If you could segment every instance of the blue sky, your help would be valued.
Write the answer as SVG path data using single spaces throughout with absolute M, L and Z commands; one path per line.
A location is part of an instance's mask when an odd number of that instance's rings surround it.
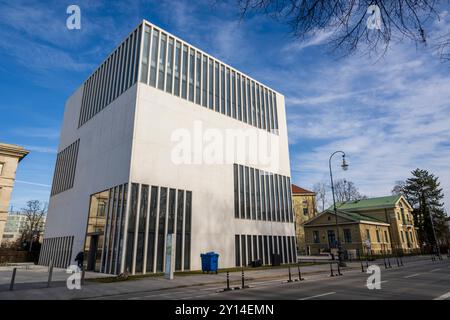
M 200 48 L 284 94 L 286 101 L 293 182 L 309 189 L 317 182 L 328 182 L 328 158 L 330 153 L 339 149 L 346 151 L 350 165 L 349 172 L 340 172 L 336 163 L 336 177 L 352 180 L 366 196 L 389 195 L 395 181 L 407 179 L 411 170 L 418 167 L 427 169 L 439 176 L 446 195 L 446 209 L 450 212 L 450 64 L 443 64 L 429 45 L 423 48 L 404 41 L 391 45 L 389 52 L 383 57 L 355 55 L 341 59 L 329 54 L 326 44 L 328 34 L 324 32 L 313 35 L 301 44 L 289 36 L 287 27 L 264 16 L 250 16 L 241 21 L 236 8 L 206 0 L 194 1 L 177 0 L 165 1 L 0 1 L 0 112 L 1 116 L 0 141 L 22 145 L 31 151 L 19 166 L 12 204 L 15 209 L 23 207 L 26 201 L 32 199 L 48 201 L 65 101 L 117 44 L 144 18 Z M 81 7 L 82 30 L 68 30 L 65 23 L 67 18 L 66 9 L 72 3 Z M 450 33 L 450 12 L 443 11 L 439 22 L 434 23 L 429 32 L 430 37 L 446 30 Z

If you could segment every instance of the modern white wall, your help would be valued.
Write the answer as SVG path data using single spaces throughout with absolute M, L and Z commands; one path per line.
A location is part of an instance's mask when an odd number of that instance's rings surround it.
M 44 237 L 48 238 L 74 235 L 74 241 L 71 262 L 75 255 L 83 248 L 85 237 L 89 207 L 90 195 L 129 181 L 129 174 L 133 132 L 134 116 L 137 86 L 134 85 L 86 123 L 78 129 L 78 122 L 83 88 L 81 86 L 68 100 L 66 104 L 58 152 L 80 138 L 77 164 L 73 188 L 57 194 L 50 198 L 46 228 Z
M 200 253 L 214 251 L 220 254 L 220 267 L 233 267 L 235 263 L 235 249 L 234 238 L 235 234 L 268 235 L 295 235 L 293 223 L 253 221 L 234 218 L 234 187 L 233 164 L 176 164 L 172 161 L 171 154 L 176 142 L 171 141 L 172 132 L 184 128 L 192 131 L 195 121 L 201 120 L 204 129 L 210 128 L 219 129 L 232 129 L 255 128 L 242 122 L 144 84 L 139 84 L 131 168 L 131 182 L 189 190 L 193 192 L 192 209 L 191 269 L 201 269 Z M 284 99 L 281 95 L 277 95 L 279 126 L 279 169 L 273 173 L 290 176 L 290 171 Z M 264 167 L 252 164 L 238 163 L 259 169 L 268 170 Z M 267 131 L 259 130 L 262 134 L 271 135 Z

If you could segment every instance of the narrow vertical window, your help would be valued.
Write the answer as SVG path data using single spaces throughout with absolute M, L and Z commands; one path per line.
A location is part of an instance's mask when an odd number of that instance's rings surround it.
M 181 57 L 181 43 L 177 41 L 176 44 L 175 55 L 175 59 L 174 78 L 174 93 L 177 97 L 178 96 L 180 95 L 180 77 Z
M 190 51 L 190 55 L 189 70 L 189 101 L 194 102 L 194 86 L 195 66 L 195 52 L 191 47 Z
M 253 260 L 255 260 L 259 259 L 259 254 L 257 248 L 258 250 L 257 236 L 255 235 L 253 235 Z
M 239 191 L 238 172 L 238 165 L 236 164 L 233 165 L 234 177 L 234 198 L 235 214 L 235 218 L 239 218 Z
M 183 232 L 184 204 L 184 190 L 178 190 L 177 193 L 177 206 L 176 221 L 177 219 L 176 228 L 176 243 L 175 266 L 175 270 L 181 270 L 182 268 L 182 252 L 183 248 L 182 245 L 183 235 L 182 230 Z
M 158 230 L 158 242 L 156 271 L 162 272 L 163 270 L 164 257 L 165 245 L 165 230 L 166 222 L 167 200 L 167 188 L 161 188 L 160 195 L 160 204 Z
M 148 75 L 148 70 L 149 54 L 150 34 L 150 30 L 149 26 L 145 25 L 144 39 L 143 54 L 142 58 L 141 77 L 141 82 L 146 83 L 147 85 Z
M 262 129 L 266 129 L 266 116 L 265 111 L 264 94 L 264 87 L 260 86 L 260 90 L 258 94 L 258 99 L 259 97 L 260 103 L 261 113 Z
M 241 265 L 241 261 L 240 256 L 241 258 L 240 247 L 240 237 L 239 235 L 235 235 L 235 265 L 236 267 L 240 267 Z
M 241 165 L 239 165 L 239 174 L 240 194 L 239 202 L 240 200 L 240 217 L 241 219 L 245 219 L 245 199 L 244 180 L 244 173 L 243 166 Z
M 191 242 L 191 227 L 192 211 L 191 213 L 192 207 L 192 192 L 187 190 L 186 195 L 185 220 L 185 234 L 184 255 L 184 270 L 190 270 Z
M 168 221 L 167 234 L 172 234 L 176 231 L 174 230 L 175 224 L 175 220 L 176 208 L 175 209 L 176 202 L 176 190 L 174 189 L 170 189 L 169 192 L 169 198 L 168 217 Z
M 280 210 L 280 205 L 281 207 L 280 201 L 279 184 L 278 178 L 279 178 L 277 174 L 274 175 L 275 193 L 276 213 L 277 217 L 277 221 L 281 221 Z
M 278 128 L 279 130 L 278 121 L 278 117 L 277 100 L 276 93 L 273 94 L 274 108 L 274 127 L 276 131 L 277 135 L 278 133 Z
M 128 221 L 127 240 L 126 267 L 130 273 L 131 271 L 133 260 L 134 242 L 136 223 L 137 208 L 138 196 L 138 189 L 139 185 L 134 183 L 133 182 L 131 190 L 131 199 L 129 216 Z
M 265 87 L 264 90 L 263 96 L 264 102 L 264 106 L 266 121 L 266 128 L 270 133 L 270 116 L 269 111 L 268 98 L 267 91 L 268 91 Z
M 148 197 L 149 185 L 142 185 L 141 190 L 141 196 L 139 212 L 138 231 L 137 249 L 136 264 L 136 272 L 140 273 L 143 272 L 143 266 L 144 254 L 145 254 L 144 250 L 145 236 L 145 229 L 147 217 L 148 201 Z
M 271 196 L 272 212 L 272 221 L 278 221 L 277 218 L 276 211 L 277 205 L 276 201 L 275 192 L 274 175 L 272 174 L 270 174 L 270 182 L 271 192 Z
M 237 104 L 238 120 L 241 121 L 242 121 L 242 113 L 241 96 L 241 76 L 238 72 L 237 77 Z
M 182 60 L 183 58 L 182 65 L 182 98 L 187 99 L 187 82 L 188 62 L 188 47 L 185 45 L 183 45 L 183 49 Z
M 290 177 L 287 178 L 287 182 L 288 200 L 288 214 L 290 218 L 290 222 L 294 222 L 294 219 L 292 207 L 292 197 L 291 182 Z
M 174 40 L 173 38 L 169 38 L 168 52 L 167 67 L 167 73 L 166 88 L 166 92 L 171 93 L 172 93 L 173 72 L 174 60 Z
M 251 80 L 247 79 L 247 100 L 248 116 L 249 122 L 247 122 L 251 125 L 254 125 L 254 119 L 252 115 L 252 111 L 253 109 L 252 105 L 251 92 L 251 86 L 250 81 Z
M 265 263 L 265 257 L 263 251 L 263 244 L 262 239 L 264 238 L 260 235 L 258 235 L 258 246 L 259 254 L 258 256 L 260 260 L 261 260 L 264 265 Z
M 232 71 L 231 78 L 231 88 L 232 96 L 231 94 L 232 102 L 232 116 L 235 120 L 237 118 L 236 109 L 236 76 L 235 71 Z
M 274 122 L 274 117 L 273 102 L 273 98 L 272 93 L 273 92 L 269 91 L 269 100 L 268 98 L 270 109 L 270 114 L 271 124 L 270 122 L 271 128 L 271 132 L 274 132 L 275 127 Z
M 267 219 L 268 221 L 272 221 L 272 213 L 271 204 L 272 204 L 270 196 L 271 189 L 270 188 L 270 177 L 267 172 L 265 175 L 266 188 L 265 188 L 267 207 Z
M 261 201 L 262 211 L 261 209 L 262 220 L 267 221 L 266 208 L 266 204 L 265 179 L 265 173 L 263 172 L 262 171 L 260 176 L 261 182 Z
M 262 123 L 262 116 L 260 100 L 260 87 L 257 83 L 255 92 L 256 96 L 256 105 L 258 124 L 258 128 L 263 128 Z
M 157 30 L 153 30 L 152 48 L 151 59 L 150 81 L 150 85 L 154 87 L 156 87 L 157 67 L 159 39 L 159 31 Z
M 164 90 L 165 76 L 166 53 L 167 38 L 166 34 L 161 34 L 160 54 L 159 59 L 159 66 L 158 85 L 158 89 Z
M 215 104 L 215 110 L 216 112 L 220 112 L 220 97 L 219 93 L 220 93 L 219 74 L 219 65 L 216 61 L 214 64 L 214 86 Z
M 255 188 L 255 170 L 252 168 L 250 168 L 250 173 L 251 193 L 251 203 L 252 213 L 251 217 L 253 220 L 256 219 L 256 207 Z
M 246 87 L 246 79 L 244 76 L 242 79 L 242 90 L 243 114 L 243 121 L 246 123 L 248 123 L 247 110 L 247 104 Z
M 257 220 L 261 220 L 261 197 L 260 178 L 260 171 L 257 169 L 255 169 L 256 186 L 256 190 L 257 216 Z
M 263 236 L 263 240 L 264 254 L 264 264 L 269 264 L 270 262 L 270 257 L 268 245 L 268 238 L 267 236 Z
M 149 221 L 148 225 L 147 256 L 146 272 L 153 272 L 154 260 L 154 252 L 156 224 L 157 215 L 158 193 L 158 187 L 153 186 L 151 187 L 150 206 Z
M 224 114 L 225 114 L 226 111 L 224 110 L 226 109 L 225 102 L 225 68 L 222 64 L 221 67 L 221 95 L 221 113 Z
M 252 240 L 251 235 L 247 235 L 247 250 L 248 259 L 247 261 L 249 265 L 253 260 L 252 255 Z
M 241 246 L 242 262 L 242 266 L 247 266 L 247 262 L 246 247 L 246 237 L 245 235 L 241 235 Z
M 214 104 L 214 98 L 213 94 L 214 86 L 214 74 L 213 60 L 211 59 L 209 59 L 209 87 L 208 85 L 209 91 L 209 109 L 213 109 L 214 107 L 213 102 Z
M 199 52 L 197 52 L 196 65 L 196 83 L 195 81 L 196 89 L 196 95 L 195 99 L 197 104 L 201 105 L 201 84 L 202 68 L 201 53 Z M 206 84 L 207 83 L 203 84 L 206 85 Z
M 226 112 L 227 116 L 231 116 L 231 104 L 230 106 L 231 100 L 231 93 L 230 88 L 231 90 L 230 79 L 230 69 L 227 68 L 226 71 Z
M 245 201 L 245 206 L 246 208 L 245 213 L 246 211 L 245 217 L 246 219 L 250 219 L 251 212 L 250 209 L 250 186 L 249 181 L 250 183 L 249 174 L 249 168 L 247 167 L 245 167 L 245 194 L 246 192 Z
M 203 75 L 202 92 L 202 105 L 205 107 L 207 107 L 207 87 L 208 79 L 208 74 L 207 70 L 208 70 L 207 66 L 208 62 L 208 59 L 206 55 L 203 55 L 203 67 L 202 71 Z M 209 75 L 210 78 L 212 76 L 210 75 Z

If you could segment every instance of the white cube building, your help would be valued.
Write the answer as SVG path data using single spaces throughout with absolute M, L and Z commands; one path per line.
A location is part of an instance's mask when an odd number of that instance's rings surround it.
M 219 268 L 228 268 L 247 265 L 256 260 L 270 265 L 274 253 L 281 255 L 281 263 L 296 262 L 295 234 L 291 197 L 289 156 L 284 96 L 147 21 L 143 21 L 107 58 L 68 100 L 66 105 L 52 189 L 43 248 L 40 257 L 40 265 L 69 266 L 78 252 L 84 251 L 88 270 L 116 274 L 127 271 L 133 274 L 162 272 L 165 268 L 167 234 L 174 234 L 175 271 L 201 270 L 200 254 L 213 251 L 219 254 Z

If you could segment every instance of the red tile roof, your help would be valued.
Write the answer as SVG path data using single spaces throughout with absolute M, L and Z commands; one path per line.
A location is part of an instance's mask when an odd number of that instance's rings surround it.
M 300 187 L 296 185 L 292 184 L 292 193 L 295 194 L 314 194 L 314 192 L 308 190 Z

